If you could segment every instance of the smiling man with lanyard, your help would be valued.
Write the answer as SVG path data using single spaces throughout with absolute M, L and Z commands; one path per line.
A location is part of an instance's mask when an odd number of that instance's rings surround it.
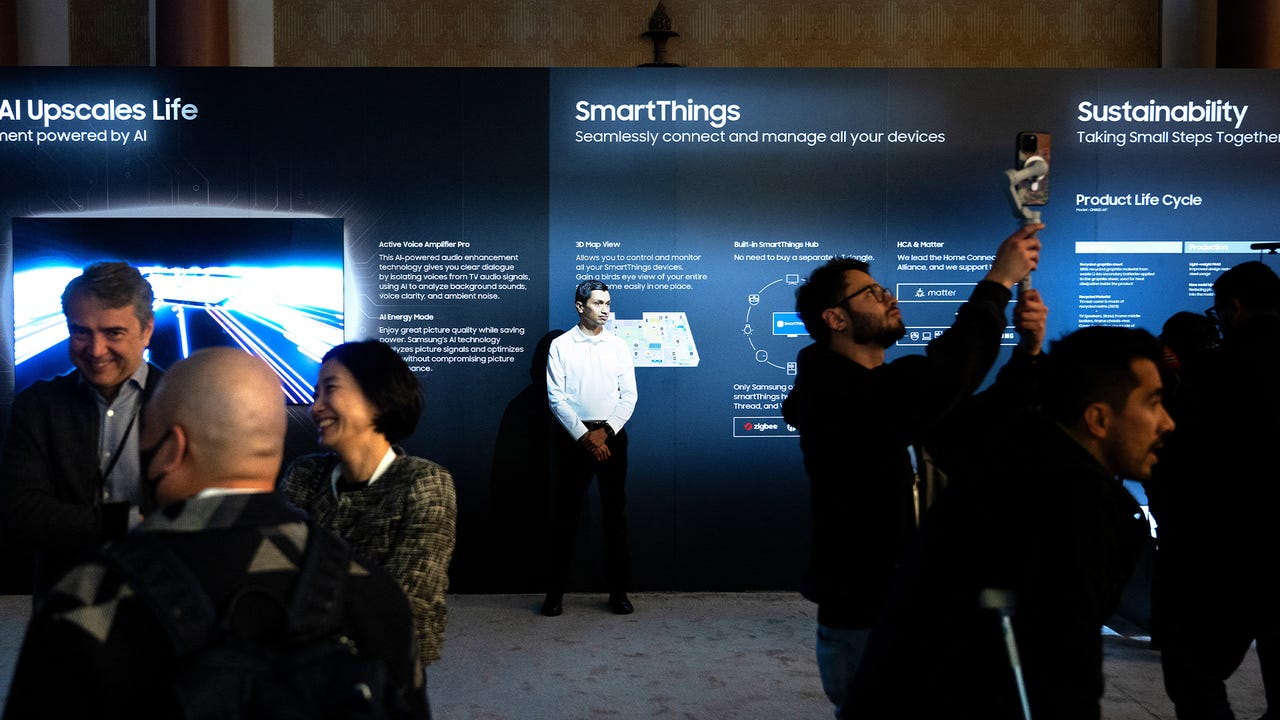
M 137 441 L 140 409 L 163 371 L 143 360 L 154 327 L 152 288 L 137 269 L 123 262 L 101 262 L 92 264 L 68 284 L 62 296 L 62 308 L 67 320 L 69 356 L 76 369 L 62 376 L 36 382 L 16 396 L 0 462 L 3 469 L 3 522 L 7 537 L 35 551 L 34 595 L 39 596 L 68 569 L 81 551 L 100 542 L 121 537 L 138 521 L 141 498 Z

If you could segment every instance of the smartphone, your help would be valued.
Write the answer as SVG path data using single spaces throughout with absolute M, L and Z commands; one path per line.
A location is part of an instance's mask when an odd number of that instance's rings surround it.
M 1046 132 L 1023 131 L 1017 134 L 1015 170 L 1022 170 L 1030 159 L 1038 157 L 1048 165 L 1051 161 L 1051 134 Z M 1016 187 L 1023 205 L 1030 206 L 1039 206 L 1047 204 L 1049 197 L 1049 178 L 1047 174 L 1043 177 L 1027 179 Z

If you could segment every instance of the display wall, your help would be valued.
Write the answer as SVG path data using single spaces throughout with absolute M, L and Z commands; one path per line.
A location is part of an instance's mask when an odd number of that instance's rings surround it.
M 1050 307 L 1051 338 L 1086 324 L 1123 324 L 1156 330 L 1171 313 L 1211 305 L 1210 283 L 1223 269 L 1261 255 L 1249 244 L 1273 240 L 1280 208 L 1273 200 L 1280 180 L 1280 76 L 1266 71 L 630 70 L 18 69 L 0 72 L 0 215 L 5 296 L 0 304 L 0 423 L 6 423 L 14 385 L 14 271 L 34 257 L 67 262 L 67 247 L 30 248 L 24 226 L 59 221 L 187 219 L 149 248 L 193 268 L 211 264 L 257 237 L 224 220 L 330 220 L 343 234 L 343 322 L 345 338 L 379 337 L 398 348 L 422 381 L 428 403 L 424 420 L 405 448 L 450 468 L 459 492 L 459 540 L 451 575 L 455 592 L 536 590 L 546 516 L 548 424 L 538 372 L 538 344 L 547 332 L 574 324 L 572 289 L 580 278 L 599 277 L 612 286 L 615 331 L 633 344 L 641 400 L 631 422 L 629 501 L 636 589 L 727 590 L 795 588 L 807 556 L 808 492 L 796 440 L 777 409 L 793 379 L 795 353 L 808 342 L 794 314 L 794 287 L 831 255 L 863 256 L 900 301 L 909 334 L 889 354 L 916 352 L 947 326 L 998 245 L 1016 226 L 1004 186 L 1019 131 L 1051 132 L 1052 151 L 1042 265 L 1034 280 Z M 599 587 L 597 507 L 592 497 L 575 579 L 578 590 Z M 303 405 L 292 410 L 290 454 L 315 449 Z M 216 228 L 232 237 L 185 233 L 183 227 Z M 103 257 L 128 252 L 104 241 Z

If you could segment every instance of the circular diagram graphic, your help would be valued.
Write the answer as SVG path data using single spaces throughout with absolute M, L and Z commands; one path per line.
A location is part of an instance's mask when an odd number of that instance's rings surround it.
M 799 274 L 789 273 L 782 278 L 775 279 L 747 296 L 747 308 L 742 333 L 752 349 L 756 361 L 785 371 L 789 374 L 795 374 L 796 339 L 807 339 L 808 335 L 798 314 L 794 309 L 794 288 L 803 281 Z M 756 319 L 753 324 L 753 311 Z

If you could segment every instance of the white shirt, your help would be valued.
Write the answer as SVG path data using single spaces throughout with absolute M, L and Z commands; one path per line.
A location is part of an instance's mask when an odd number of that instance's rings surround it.
M 380 462 L 367 482 L 368 485 L 372 485 L 376 481 L 384 474 L 397 457 L 394 447 L 389 447 Z M 341 478 L 342 469 L 341 462 L 333 468 L 330 479 L 330 488 L 332 493 L 336 498 L 338 495 L 337 484 Z
M 583 332 L 580 326 L 576 326 L 552 341 L 547 361 L 547 392 L 551 411 L 575 440 L 588 431 L 583 421 L 606 421 L 615 434 L 621 430 L 633 413 L 638 396 L 631 352 L 624 341 L 607 330 L 593 336 Z

